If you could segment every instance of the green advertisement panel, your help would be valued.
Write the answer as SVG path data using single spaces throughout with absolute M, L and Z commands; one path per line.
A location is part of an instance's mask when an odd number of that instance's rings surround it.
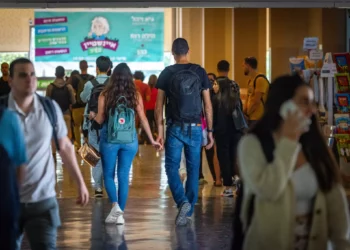
M 163 61 L 164 47 L 164 12 L 65 12 L 35 11 L 35 62 L 73 62 L 83 60 L 93 62 L 101 55 L 109 56 L 115 62 L 121 61 L 134 62 L 159 62 Z

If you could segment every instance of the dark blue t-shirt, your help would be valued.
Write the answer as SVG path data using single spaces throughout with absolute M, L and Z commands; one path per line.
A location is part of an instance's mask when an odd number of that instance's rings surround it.
M 177 64 L 169 66 L 164 69 L 159 76 L 156 86 L 157 89 L 160 89 L 164 91 L 166 96 L 169 96 L 169 87 L 172 76 L 177 72 L 182 70 L 186 70 L 195 64 L 188 63 L 190 64 Z M 201 80 L 202 90 L 210 89 L 212 88 L 212 84 L 211 84 L 206 72 L 205 69 L 200 66 L 196 69 L 196 72 Z M 171 118 L 171 111 L 167 106 L 169 105 L 166 105 L 166 118 L 168 122 Z M 200 116 L 198 119 L 200 123 Z

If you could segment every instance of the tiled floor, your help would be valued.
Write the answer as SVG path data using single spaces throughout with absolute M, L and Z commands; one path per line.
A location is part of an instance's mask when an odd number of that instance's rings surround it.
M 232 213 L 233 209 L 233 198 L 220 198 L 221 188 L 213 187 L 208 168 L 204 159 L 204 173 L 209 184 L 202 186 L 200 190 L 200 198 L 195 209 L 195 216 L 192 224 L 186 227 L 175 228 L 174 221 L 177 211 L 169 190 L 165 173 L 163 153 L 156 153 L 151 146 L 140 146 L 139 155 L 135 158 L 130 175 L 130 189 L 129 198 L 125 213 L 126 226 L 106 226 L 104 221 L 110 209 L 110 205 L 107 198 L 99 199 L 92 198 L 88 206 L 83 208 L 75 205 L 75 185 L 59 162 L 57 169 L 57 194 L 59 198 L 62 226 L 59 231 L 57 245 L 59 250 L 63 249 L 78 250 L 82 249 L 101 250 L 127 249 L 134 250 L 154 249 L 155 250 L 179 249 L 198 250 L 223 250 L 230 249 Z M 82 163 L 81 168 L 87 184 L 93 194 L 93 184 L 90 168 Z M 24 242 L 22 249 L 29 249 L 27 242 Z

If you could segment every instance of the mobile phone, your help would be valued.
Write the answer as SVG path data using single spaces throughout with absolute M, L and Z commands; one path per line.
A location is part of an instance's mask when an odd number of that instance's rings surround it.
M 309 127 L 311 123 L 311 120 L 312 119 L 303 117 L 302 113 L 300 112 L 298 107 L 293 100 L 289 100 L 287 101 L 281 105 L 280 112 L 281 117 L 285 120 L 287 117 L 289 113 L 294 113 L 299 111 L 299 116 L 301 120 L 301 124 L 300 125 L 303 131 L 305 131 L 305 132 L 309 130 Z
M 289 113 L 295 113 L 298 109 L 298 108 L 294 101 L 293 100 L 289 100 L 285 102 L 281 105 L 280 112 L 281 117 L 285 120 L 287 117 Z

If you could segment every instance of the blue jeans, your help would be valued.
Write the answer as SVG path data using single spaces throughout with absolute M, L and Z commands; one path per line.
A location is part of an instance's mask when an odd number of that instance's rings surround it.
M 59 213 L 59 208 L 56 197 L 54 197 L 35 203 L 21 204 L 21 214 L 19 223 L 20 229 L 20 234 L 18 237 L 16 250 L 20 250 L 23 236 L 23 231 L 25 231 L 31 247 L 31 249 L 46 250 L 56 250 L 57 229 L 61 224 Z
M 171 125 L 167 127 L 165 147 L 165 168 L 168 179 L 168 183 L 174 199 L 179 208 L 184 202 L 189 202 L 192 208 L 187 216 L 191 216 L 193 213 L 194 206 L 198 199 L 200 159 L 201 155 L 202 131 L 201 126 L 194 126 L 190 127 L 185 125 L 182 129 L 180 126 Z M 179 171 L 181 156 L 184 147 L 186 162 L 187 178 L 185 192 L 180 178 Z
M 101 160 L 100 160 L 95 167 L 92 168 L 92 174 L 95 184 L 95 189 L 102 189 L 103 187 L 103 175 L 102 164 Z M 98 140 L 97 131 L 95 130 L 91 130 L 90 127 L 88 131 L 89 144 L 93 147 L 98 151 L 99 151 L 99 144 Z
M 113 203 L 118 203 L 121 209 L 124 211 L 128 195 L 129 187 L 129 174 L 132 162 L 138 150 L 138 141 L 135 133 L 134 142 L 127 144 L 114 144 L 108 143 L 107 127 L 105 124 L 100 132 L 100 151 L 103 169 L 103 172 L 105 187 L 110 200 Z M 117 189 L 114 181 L 115 177 L 116 162 L 118 158 L 117 168 L 118 190 L 118 196 L 117 193 Z

